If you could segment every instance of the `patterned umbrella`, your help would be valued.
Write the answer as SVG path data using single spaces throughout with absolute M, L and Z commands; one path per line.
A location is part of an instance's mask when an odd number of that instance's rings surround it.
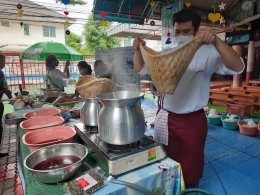
M 83 56 L 78 52 L 74 49 L 65 44 L 64 44 L 57 42 L 40 42 L 38 43 L 37 43 L 24 50 L 21 54 L 21 59 L 28 60 L 45 61 L 47 55 L 52 54 L 56 55 L 57 59 L 61 61 L 68 61 L 66 60 L 73 61 L 78 61 L 83 60 Z

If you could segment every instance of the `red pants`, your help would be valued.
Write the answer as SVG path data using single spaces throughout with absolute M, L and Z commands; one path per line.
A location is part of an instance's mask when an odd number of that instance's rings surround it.
M 187 184 L 193 184 L 199 181 L 199 179 L 203 177 L 204 159 L 204 149 L 207 133 L 207 121 L 203 109 L 195 112 L 186 114 L 177 114 L 169 112 L 168 121 L 169 135 L 168 146 L 165 146 L 166 151 L 168 156 L 181 164 L 185 182 Z

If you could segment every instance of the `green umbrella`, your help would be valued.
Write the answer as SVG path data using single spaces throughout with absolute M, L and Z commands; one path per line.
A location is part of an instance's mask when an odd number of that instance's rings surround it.
M 52 54 L 56 55 L 57 59 L 61 61 L 68 61 L 66 60 L 73 61 L 78 61 L 83 60 L 83 56 L 78 52 L 74 49 L 65 44 L 64 44 L 57 42 L 40 42 L 31 46 L 25 50 L 21 53 L 21 59 L 28 60 L 45 61 L 47 55 Z

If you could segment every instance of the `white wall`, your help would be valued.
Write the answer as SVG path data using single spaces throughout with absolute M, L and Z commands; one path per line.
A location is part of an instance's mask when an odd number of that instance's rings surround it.
M 64 24 L 56 23 L 52 23 L 32 22 L 24 22 L 24 24 L 28 24 L 29 26 L 29 37 L 28 35 L 24 35 L 24 28 L 20 26 L 20 22 L 19 20 L 15 21 L 11 20 L 10 21 L 6 20 L 0 20 L 0 22 L 3 21 L 8 21 L 10 26 L 6 27 L 1 25 L 1 22 L 0 25 L 0 46 L 3 45 L 13 45 L 11 44 L 20 45 L 27 45 L 29 46 L 37 42 L 48 41 L 54 41 L 58 42 L 65 43 L 65 35 Z M 43 25 L 48 26 L 52 26 L 56 28 L 56 37 L 43 37 Z

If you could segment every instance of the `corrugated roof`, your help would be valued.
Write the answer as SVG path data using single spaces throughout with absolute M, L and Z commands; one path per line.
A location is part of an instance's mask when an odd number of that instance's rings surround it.
M 44 6 L 40 5 L 28 0 L 24 0 L 19 2 L 23 7 L 22 9 L 23 11 L 23 17 L 39 17 L 48 19 L 52 18 L 53 20 L 58 19 L 64 19 L 65 21 L 65 15 L 54 11 Z M 0 16 L 4 17 L 9 16 L 13 17 L 15 16 L 19 17 L 17 15 L 18 11 L 17 7 L 18 1 L 16 0 L 1 0 L 0 3 Z

